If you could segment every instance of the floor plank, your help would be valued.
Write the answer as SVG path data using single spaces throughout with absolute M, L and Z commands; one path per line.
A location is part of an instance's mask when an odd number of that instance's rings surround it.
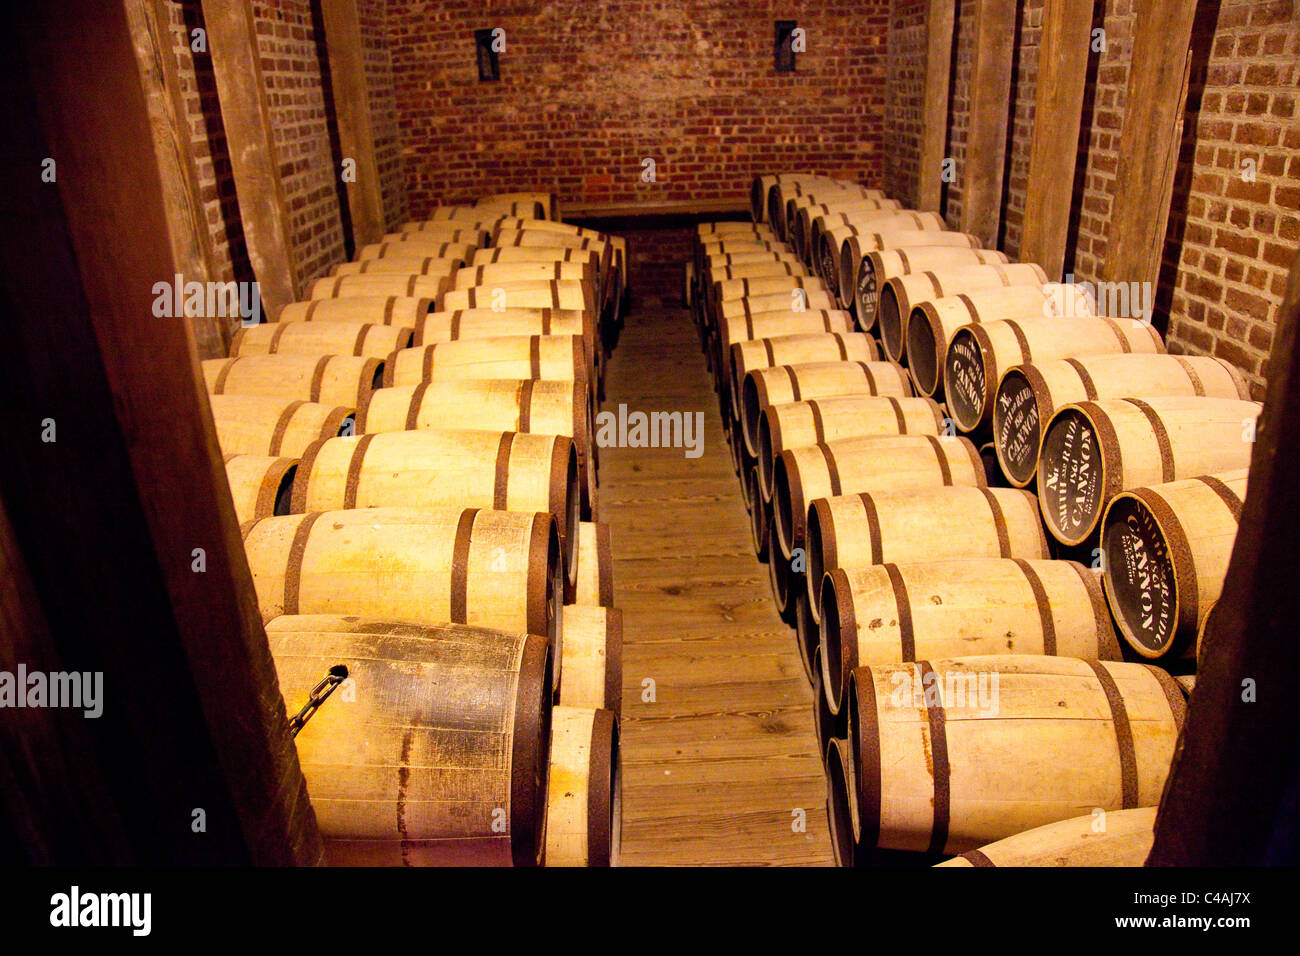
M 600 454 L 600 517 L 611 525 L 617 604 L 624 613 L 624 684 L 622 742 L 624 772 L 622 861 L 626 865 L 832 865 L 825 818 L 825 781 L 812 727 L 812 698 L 791 632 L 774 611 L 766 568 L 754 557 L 746 513 L 696 334 L 685 311 L 632 313 L 609 367 L 603 410 L 704 412 L 703 455 L 688 459 L 681 448 L 602 448 Z

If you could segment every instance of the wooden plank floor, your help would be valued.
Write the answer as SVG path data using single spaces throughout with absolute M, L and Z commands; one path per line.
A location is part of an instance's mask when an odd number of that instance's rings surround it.
M 617 607 L 624 613 L 623 780 L 623 864 L 628 865 L 832 865 L 825 818 L 825 782 L 812 725 L 812 694 L 801 667 L 792 632 L 775 613 L 765 569 L 754 556 L 739 483 L 731 465 L 714 394 L 692 322 L 685 310 L 631 313 L 607 373 L 605 410 L 705 412 L 704 453 L 693 460 L 674 448 L 603 448 L 600 453 L 600 517 L 611 525 Z M 654 702 L 643 701 L 645 679 L 654 680 Z M 803 810 L 806 830 L 796 830 L 797 810 Z

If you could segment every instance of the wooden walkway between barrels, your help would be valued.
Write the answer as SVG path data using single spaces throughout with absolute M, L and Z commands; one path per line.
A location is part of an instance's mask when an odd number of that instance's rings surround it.
M 738 479 L 732 467 L 715 398 L 692 321 L 683 309 L 631 313 L 608 370 L 603 410 L 704 412 L 704 455 L 691 459 L 679 448 L 603 448 L 600 452 L 600 518 L 611 525 L 616 601 L 624 613 L 623 780 L 623 865 L 832 865 L 825 815 L 825 780 L 815 741 L 811 689 L 804 676 L 793 634 L 775 612 L 765 567 L 755 558 Z M 653 680 L 653 702 L 647 701 L 646 680 Z

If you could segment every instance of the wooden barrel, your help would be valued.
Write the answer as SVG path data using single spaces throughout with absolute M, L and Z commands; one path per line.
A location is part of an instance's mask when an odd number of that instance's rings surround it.
M 1261 407 L 1257 402 L 1201 397 L 1152 397 L 1072 403 L 1057 410 L 1044 430 L 1039 467 L 1038 493 L 1045 526 L 1056 539 L 1071 546 L 1085 541 L 1098 525 L 1107 503 L 1123 490 L 1249 467 L 1254 423 Z
M 456 233 L 454 240 L 442 241 L 441 236 L 423 240 L 418 233 L 404 234 L 402 238 L 364 245 L 357 252 L 356 259 L 357 263 L 367 263 L 375 260 L 404 259 L 414 255 L 439 259 L 447 258 L 467 260 L 486 240 L 486 233 L 470 232 Z
M 483 429 L 569 436 L 574 441 L 582 484 L 583 514 L 589 514 L 595 492 L 597 457 L 592 438 L 591 394 L 585 383 L 526 379 L 447 380 L 378 389 L 371 393 L 357 412 L 356 434 L 395 432 L 413 429 Z
M 231 346 L 231 357 L 276 354 L 293 354 L 315 356 L 330 354 L 382 358 L 395 350 L 409 347 L 412 336 L 412 326 L 373 324 L 354 322 L 332 321 L 328 322 L 295 322 L 264 324 L 241 328 L 234 335 Z
M 741 389 L 743 435 L 749 454 L 757 454 L 759 447 L 759 423 L 764 409 L 770 405 L 847 395 L 888 395 L 896 397 L 911 397 L 914 391 L 905 371 L 896 364 L 887 362 L 828 362 L 782 366 L 753 370 L 747 374 Z
M 982 487 L 986 484 L 984 470 L 974 445 L 965 437 L 937 437 L 930 434 L 843 439 L 804 447 L 784 449 L 773 464 L 772 500 L 781 555 L 788 555 L 804 545 L 809 504 L 815 499 L 874 491 L 941 486 Z
M 260 395 L 222 395 L 209 395 L 217 437 L 223 455 L 235 454 L 300 458 L 311 444 L 318 440 L 352 433 L 354 426 L 354 413 L 352 408 Z
M 408 277 L 418 275 L 441 276 L 446 274 L 448 260 L 463 264 L 466 260 L 472 247 L 459 245 L 442 247 L 452 254 L 442 256 L 394 255 L 338 264 L 331 269 L 330 276 L 372 275 L 376 274 L 395 275 Z
M 466 221 L 455 222 L 444 221 L 425 223 L 419 230 L 408 230 L 403 228 L 385 233 L 380 239 L 380 243 L 410 242 L 425 245 L 434 245 L 440 243 L 466 243 L 482 245 L 490 241 L 490 232 L 486 229 L 477 227 L 474 223 Z
M 947 231 L 947 225 L 937 213 L 898 209 L 886 209 L 868 210 L 863 209 L 852 214 L 854 223 L 860 231 L 892 231 L 896 230 L 931 231 Z M 799 198 L 790 201 L 787 205 L 787 229 L 784 238 L 806 262 L 811 260 L 807 229 L 811 222 L 811 217 L 804 214 L 806 210 L 819 209 L 825 206 L 826 202 L 809 201 Z
M 813 500 L 809 509 L 807 535 L 807 573 L 818 588 L 825 572 L 837 567 L 854 568 L 872 564 L 986 558 L 1046 559 L 1051 557 L 1034 496 L 1022 490 L 975 487 L 942 487 L 899 491 L 883 491 Z
M 474 206 L 495 208 L 518 205 L 523 208 L 531 207 L 535 214 L 532 218 L 550 220 L 559 220 L 558 205 L 554 194 L 540 191 L 527 191 L 523 192 L 510 192 L 494 194 L 477 199 Z
M 1018 487 L 1027 485 L 1037 470 L 1041 423 L 1048 421 L 1060 406 L 1074 402 L 1125 397 L 1138 390 L 1145 396 L 1202 395 L 1212 397 L 1249 399 L 1249 387 L 1237 369 L 1225 360 L 1199 356 L 1082 354 L 1076 358 L 1012 366 L 1001 376 L 992 405 L 993 431 L 998 460 L 1009 480 Z M 996 370 L 997 366 L 988 361 L 971 365 L 972 372 L 953 373 L 972 383 L 970 394 L 979 394 L 985 368 Z M 954 356 L 968 330 L 960 330 L 949 351 L 949 368 L 955 364 Z M 949 403 L 956 417 L 961 417 L 959 393 L 949 391 Z M 993 332 L 994 324 L 970 329 Z M 1072 325 L 1082 321 L 1110 322 L 1115 320 L 1076 320 Z M 974 409 L 974 402 L 967 402 L 966 410 Z
M 290 509 L 292 482 L 299 462 L 298 458 L 240 454 L 224 454 L 223 459 L 237 519 L 240 524 L 263 517 L 288 514 Z
M 825 292 L 825 286 L 821 279 L 814 276 L 801 275 L 779 275 L 749 279 L 736 279 L 714 283 L 710 297 L 711 309 L 716 304 L 756 296 L 778 294 L 789 295 L 794 289 L 807 289 L 811 291 Z
M 872 337 L 863 333 L 845 332 L 814 333 L 790 334 L 733 342 L 726 362 L 729 369 L 729 392 L 733 415 L 738 417 L 741 412 L 741 388 L 748 373 L 754 369 L 777 366 L 839 361 L 878 361 L 880 357 L 878 346 Z
M 794 621 L 796 644 L 804 674 L 810 685 L 815 685 L 814 667 L 816 650 L 818 645 L 818 624 L 812 617 L 806 590 L 794 595 Z
M 984 289 L 1024 286 L 1040 289 L 1048 280 L 1041 267 L 1035 264 L 953 264 L 943 267 L 892 276 L 883 283 L 877 298 L 877 316 L 882 344 L 887 355 L 895 361 L 902 359 L 908 346 L 907 327 L 912 310 L 922 302 Z M 864 264 L 859 275 L 867 275 L 870 266 Z
M 577 573 L 572 585 L 566 594 L 566 603 L 608 607 L 612 607 L 614 602 L 613 566 L 610 527 L 605 523 L 584 521 L 577 526 Z
M 853 755 L 850 740 L 842 738 L 830 738 L 824 752 L 824 764 L 827 775 L 827 818 L 835 865 L 839 867 L 852 867 L 856 865 L 856 851 L 860 833 L 860 825 L 857 804 L 857 790 Z
M 621 713 L 622 683 L 622 612 L 615 608 L 578 603 L 564 605 L 564 655 L 561 665 L 559 701 L 567 706 L 606 709 L 617 715 Z
M 828 748 L 833 740 L 847 738 L 847 710 L 842 710 L 840 714 L 833 714 L 828 707 L 823 686 L 823 668 L 821 663 L 819 646 L 814 645 L 812 664 L 814 708 L 814 730 L 819 752 L 822 756 L 824 770 L 828 759 Z
M 782 264 L 801 265 L 793 254 L 783 250 L 762 250 L 745 248 L 737 251 L 706 254 L 704 258 L 704 274 L 709 281 L 718 281 L 720 271 L 727 268 L 744 266 L 769 267 Z
M 698 243 L 708 237 L 729 234 L 745 234 L 769 236 L 774 235 L 770 227 L 762 223 L 760 218 L 756 217 L 753 222 L 739 221 L 726 221 L 722 220 L 697 223 L 695 239 Z
M 472 221 L 431 221 L 404 224 L 398 231 L 385 234 L 382 242 L 401 241 L 429 242 L 436 241 L 453 242 L 468 237 L 483 237 L 481 244 L 489 239 L 488 230 L 479 227 Z
M 807 263 L 816 264 L 821 252 L 819 241 L 828 229 L 838 229 L 844 234 L 885 230 L 942 231 L 948 228 L 936 213 L 902 208 L 898 200 L 862 200 L 850 199 L 801 205 L 797 210 L 787 237 L 793 247 Z
M 881 290 L 890 280 L 929 271 L 942 275 L 950 270 L 982 265 L 1009 264 L 1007 256 L 1000 251 L 959 246 L 910 246 L 870 251 L 864 254 L 859 268 L 856 286 L 852 293 L 860 326 L 868 331 L 876 325 Z
M 492 243 L 494 247 L 504 248 L 513 247 L 554 249 L 563 248 L 597 253 L 600 258 L 599 272 L 604 289 L 614 267 L 614 249 L 611 243 L 603 240 L 540 230 L 528 230 L 496 229 L 493 235 Z
M 336 299 L 316 299 L 288 304 L 281 311 L 278 325 L 295 322 L 328 322 L 373 324 L 414 327 L 424 315 L 432 310 L 434 302 L 429 298 L 388 296 L 384 297 L 358 297 Z
M 580 383 L 525 379 L 485 379 L 481 380 L 435 381 L 375 390 L 358 411 L 356 429 L 358 434 L 441 428 L 489 429 L 570 436 L 581 448 L 591 428 L 587 391 Z
M 806 276 L 810 275 L 802 263 L 788 260 L 784 261 L 769 261 L 732 265 L 719 266 L 701 274 L 706 288 L 715 283 L 748 278 L 760 278 L 783 275 L 798 276 Z
M 853 330 L 852 318 L 849 313 L 837 310 L 818 310 L 796 311 L 784 310 L 726 317 L 719 317 L 717 335 L 720 359 L 724 357 L 729 359 L 732 345 L 738 342 L 795 334 L 846 333 Z
M 461 266 L 460 260 L 442 260 L 444 266 L 440 272 L 412 276 L 377 274 L 325 277 L 312 282 L 308 291 L 308 298 L 313 299 L 361 296 L 367 297 L 386 296 L 418 297 L 435 299 L 450 286 L 450 275 Z
M 450 219 L 479 219 L 486 216 L 498 216 L 543 219 L 547 212 L 545 205 L 536 198 L 529 198 L 519 201 L 486 199 L 471 205 L 464 204 L 435 207 L 431 212 L 429 219 L 435 221 Z
M 1194 655 L 1198 630 L 1205 613 L 1221 594 L 1235 540 L 1242 505 L 1247 489 L 1248 470 L 1243 469 L 1126 490 L 1110 501 L 1103 516 L 1101 546 L 1106 591 L 1117 626 L 1129 646 L 1144 658 L 1173 658 Z
M 462 268 L 453 274 L 453 288 L 462 289 L 512 282 L 561 281 L 584 281 L 595 283 L 598 275 L 596 269 L 586 262 L 511 262 L 475 265 Z
M 960 853 L 1037 826 L 1072 818 L 1085 806 L 1106 811 L 1153 806 L 1159 800 L 1185 714 L 1186 702 L 1170 675 L 1151 665 L 1045 656 L 993 655 L 859 668 L 852 675 L 847 700 L 861 833 L 859 845 L 935 853 Z
M 1120 660 L 1121 654 L 1098 574 L 1072 561 L 985 558 L 901 564 L 890 563 L 828 570 L 820 585 L 820 652 L 830 712 L 839 714 L 850 675 L 857 667 L 901 663 L 926 659 L 993 654 L 1045 654 L 1093 660 Z
M 819 249 L 818 242 L 827 225 L 843 225 L 851 223 L 860 228 L 870 228 L 871 222 L 879 220 L 893 220 L 916 211 L 902 209 L 900 201 L 892 199 L 864 199 L 853 195 L 842 199 L 797 205 L 795 217 L 789 222 L 788 241 L 806 262 L 817 267 Z M 929 225 L 929 218 L 921 220 Z
M 255 395 L 277 397 L 284 401 L 300 400 L 354 408 L 359 407 L 382 380 L 383 362 L 373 358 L 330 355 L 303 356 L 295 355 L 271 355 L 204 360 L 201 364 L 206 388 L 211 395 Z
M 507 511 L 548 512 L 555 521 L 570 584 L 577 581 L 578 556 L 577 539 L 581 498 L 577 459 L 572 440 L 563 436 L 483 430 L 439 430 L 422 429 L 333 438 L 313 443 L 305 451 L 293 485 L 292 509 L 295 513 L 396 506 L 423 508 L 492 508 Z
M 1157 806 L 1133 809 L 1105 811 L 1098 809 L 1088 814 L 1035 828 L 966 852 L 937 865 L 944 867 L 1143 867 L 1154 843 L 1154 830 Z
M 767 563 L 769 580 L 773 595 L 774 604 L 783 621 L 792 628 L 798 623 L 795 614 L 797 597 L 807 591 L 806 574 L 801 570 L 796 570 L 791 558 L 782 558 L 776 545 L 777 533 L 774 517 L 769 519 L 769 559 Z M 766 511 L 769 515 L 772 509 L 768 507 Z
M 759 428 L 757 464 L 764 494 L 770 498 L 775 461 L 784 450 L 846 439 L 896 435 L 939 435 L 944 429 L 944 417 L 938 404 L 927 398 L 899 398 L 887 396 L 849 395 L 772 405 L 764 409 Z
M 763 497 L 757 465 L 752 465 L 743 473 L 744 485 L 744 495 L 748 512 L 752 543 L 759 562 L 766 562 L 770 557 L 770 539 L 769 534 L 772 522 L 770 502 Z
M 581 280 L 519 280 L 515 281 L 496 281 L 484 286 L 447 290 L 438 298 L 437 309 L 443 311 L 484 308 L 489 309 L 538 308 L 597 311 L 599 303 L 598 290 L 593 283 Z
M 546 306 L 502 309 L 478 308 L 428 312 L 415 326 L 413 342 L 416 346 L 438 342 L 506 335 L 578 335 L 594 339 L 595 333 L 594 315 L 584 309 L 553 309 Z M 533 328 L 537 331 L 513 331 Z
M 1025 361 L 1039 366 L 1057 359 L 1090 362 L 1100 357 L 1099 374 L 1112 360 L 1141 377 L 1147 364 L 1159 380 L 1152 383 L 1150 392 L 1142 385 L 1143 394 L 1166 394 L 1161 389 L 1189 379 L 1163 360 L 1164 345 L 1153 327 L 1137 320 L 1079 317 L 1062 321 L 1055 319 L 1002 320 L 966 326 L 955 330 L 944 361 L 945 392 L 957 426 L 965 431 L 974 430 L 994 416 L 994 398 L 1004 370 Z M 1090 395 L 1086 389 L 1065 401 L 1112 396 Z M 1063 378 L 1081 382 L 1080 376 L 1067 373 Z M 1134 389 L 1132 382 L 1144 379 L 1129 379 L 1128 390 Z
M 713 335 L 711 365 L 715 372 L 718 390 L 729 392 L 732 388 L 731 350 L 737 342 L 766 339 L 789 335 L 833 333 L 847 333 L 853 330 L 853 320 L 849 313 L 836 310 L 818 310 L 814 311 L 775 311 L 729 317 L 719 317 L 716 330 Z
M 329 696 L 293 740 L 325 844 L 327 862 L 333 865 L 539 865 L 542 855 L 550 742 L 552 676 L 550 651 L 544 637 L 451 624 L 417 626 L 348 615 L 279 616 L 267 624 L 267 637 L 287 709 L 291 714 L 306 704 L 315 685 L 334 667 L 347 668 L 347 683 Z
M 962 327 L 987 321 L 1008 319 L 1016 321 L 1049 318 L 1062 318 L 1069 322 L 1091 314 L 1092 306 L 1087 293 L 1077 286 L 1049 283 L 1042 286 L 1027 285 L 981 290 L 922 302 L 913 308 L 907 322 L 907 362 L 914 383 L 921 394 L 935 394 L 941 390 L 945 359 L 954 334 Z M 1055 315 L 1063 296 L 1068 302 L 1062 315 Z
M 502 309 L 480 308 L 430 312 L 416 325 L 412 344 L 416 346 L 463 339 L 523 335 L 576 335 L 582 337 L 584 345 L 584 362 L 588 370 L 595 371 L 597 360 L 595 319 L 593 314 L 584 310 L 535 308 Z
M 616 716 L 609 711 L 557 705 L 553 710 L 545 862 L 546 866 L 608 867 L 617 865 L 621 838 L 621 780 L 618 726 Z
M 837 310 L 837 304 L 827 292 L 808 288 L 795 288 L 787 291 L 720 301 L 716 310 L 719 321 L 772 312 L 789 312 L 800 313 L 815 310 Z
M 601 259 L 599 253 L 593 250 L 540 246 L 536 247 L 492 247 L 479 249 L 473 253 L 469 262 L 469 266 L 515 263 L 545 263 L 564 262 L 589 264 L 595 273 L 599 276 Z
M 265 518 L 243 527 L 244 544 L 264 621 L 282 614 L 353 614 L 417 624 L 467 624 L 544 635 L 550 642 L 556 659 L 561 655 L 563 567 L 557 531 L 549 514 L 475 509 L 369 508 Z
M 585 368 L 585 347 L 581 336 L 533 335 L 465 339 L 400 350 L 386 358 L 383 384 L 387 386 L 416 384 L 426 381 L 460 378 L 482 379 L 505 378 L 529 378 L 588 383 Z
M 856 296 L 865 258 L 870 252 L 893 248 L 944 247 L 975 249 L 981 248 L 981 243 L 975 236 L 965 233 L 945 231 L 891 230 L 872 230 L 867 232 L 856 232 L 842 239 L 839 252 L 841 286 L 846 285 L 853 289 Z

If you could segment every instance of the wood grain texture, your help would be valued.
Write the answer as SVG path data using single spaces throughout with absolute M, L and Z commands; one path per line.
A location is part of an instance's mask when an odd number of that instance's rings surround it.
M 10 305 L 3 379 L 0 494 L 48 626 L 49 644 L 39 653 L 67 670 L 102 672 L 106 705 L 94 728 L 94 754 L 77 766 L 79 799 L 103 803 L 106 834 L 90 833 L 51 857 L 65 863 L 102 860 L 156 866 L 314 863 L 322 849 L 254 597 L 192 337 L 183 322 L 152 319 L 153 283 L 176 272 L 150 116 L 129 21 L 122 6 L 60 0 L 6 13 L 0 24 L 0 61 L 11 68 L 1 109 L 7 134 L 4 171 L 15 185 L 0 201 L 0 215 L 24 228 L 7 230 L 2 252 L 8 265 L 0 298 Z M 58 183 L 38 185 L 34 174 L 43 156 L 58 157 Z M 34 424 L 47 418 L 58 425 L 57 441 L 43 442 Z M 206 810 L 206 837 L 191 830 L 194 808 Z
M 169 14 L 164 0 L 130 0 L 124 6 L 134 42 L 153 133 L 153 142 L 158 161 L 173 256 L 184 280 L 205 283 L 216 279 L 212 239 L 203 208 L 197 159 L 189 126 L 189 118 L 169 29 Z M 202 360 L 227 356 L 232 332 L 239 323 L 237 317 L 187 315 Z
M 1078 153 L 1067 146 L 1078 141 L 1084 97 L 1095 0 L 1045 0 L 1035 93 L 1035 107 L 1026 196 L 1027 210 L 1019 259 L 1041 264 L 1051 281 L 1060 280 L 1063 269 L 1073 195 L 1070 186 L 1074 181 Z
M 1191 40 L 1197 5 L 1179 0 L 1161 0 L 1145 5 L 1142 16 L 1136 18 L 1131 68 L 1127 86 L 1104 270 L 1104 278 L 1111 281 L 1155 282 L 1158 276 L 1182 134 L 1191 60 Z
M 941 176 L 941 166 L 945 153 L 951 83 L 951 64 L 957 3 L 953 0 L 929 0 L 926 18 L 926 47 L 924 81 L 924 111 L 918 164 L 920 176 L 916 192 L 917 209 L 940 211 L 944 185 Z
M 364 64 L 360 22 L 355 0 L 322 0 L 320 7 L 325 30 L 329 75 L 336 115 L 340 145 L 344 158 L 355 160 L 355 180 L 346 183 L 354 247 L 377 242 L 386 231 L 381 184 L 375 152 L 373 126 L 370 115 Z
M 1012 0 L 976 0 L 973 52 L 970 81 L 970 115 L 964 169 L 959 171 L 964 187 L 962 201 L 960 230 L 977 236 L 985 248 L 997 248 L 1000 228 L 1013 53 L 1016 33 L 1016 3 Z
M 275 320 L 284 305 L 299 299 L 289 213 L 274 144 L 272 121 L 261 65 L 251 0 L 218 3 L 208 0 L 202 4 L 218 94 L 248 253 L 269 319 Z
M 743 504 L 696 335 L 685 312 L 632 314 L 608 372 L 606 409 L 626 403 L 630 410 L 704 412 L 704 455 L 688 460 L 681 449 L 606 448 L 601 451 L 601 516 L 611 525 L 615 571 L 615 603 L 624 613 L 623 781 L 623 865 L 831 865 L 831 854 L 824 813 L 825 782 L 813 732 L 811 691 L 803 675 L 793 635 L 776 614 L 764 569 L 754 558 Z M 643 702 L 643 679 L 655 680 L 655 702 Z M 794 831 L 795 809 L 806 813 L 806 832 Z

